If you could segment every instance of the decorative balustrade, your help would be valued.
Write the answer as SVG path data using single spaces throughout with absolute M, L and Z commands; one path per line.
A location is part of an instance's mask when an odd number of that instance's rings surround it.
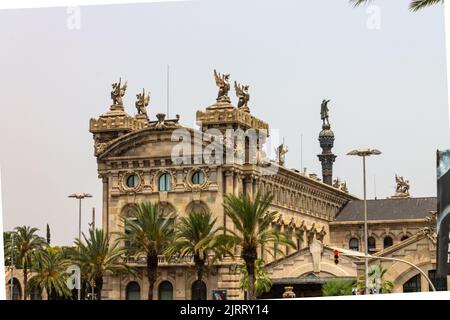
M 174 256 L 169 259 L 165 256 L 163 255 L 159 255 L 158 258 L 158 264 L 192 264 L 193 262 L 193 257 L 192 255 L 188 255 L 183 257 Z M 134 264 L 145 265 L 146 263 L 146 258 L 147 257 L 143 256 L 138 258 L 132 257 L 125 257 L 123 258 L 123 262 L 129 264 Z

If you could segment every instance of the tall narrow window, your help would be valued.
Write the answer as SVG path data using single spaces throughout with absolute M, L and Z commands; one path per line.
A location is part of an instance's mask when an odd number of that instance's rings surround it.
M 140 285 L 136 282 L 132 281 L 134 282 L 127 283 L 129 284 L 126 286 L 126 300 L 140 300 Z
M 387 248 L 393 245 L 393 240 L 390 236 L 386 236 L 383 241 L 384 248 Z
M 159 285 L 158 292 L 158 300 L 173 300 L 173 288 L 172 284 L 168 281 L 164 281 Z
M 420 274 L 417 275 L 411 278 L 406 282 L 404 283 L 403 287 L 403 291 L 404 293 L 409 292 L 419 292 L 421 291 Z
M 372 253 L 376 251 L 376 241 L 374 237 L 369 237 L 368 240 L 368 249 L 369 253 Z
M 203 281 L 197 280 L 193 282 L 191 289 L 191 300 L 206 300 L 207 290 L 206 284 Z
M 159 191 L 170 191 L 171 189 L 171 175 L 168 173 L 163 173 L 159 178 Z
M 439 276 L 436 272 L 436 270 L 429 270 L 428 273 L 428 275 L 430 279 L 435 287 L 437 291 L 447 291 L 447 280 L 446 276 Z M 428 291 L 431 291 L 431 287 L 430 290 Z
M 351 238 L 349 241 L 349 248 L 350 250 L 359 251 L 359 240 L 356 238 Z

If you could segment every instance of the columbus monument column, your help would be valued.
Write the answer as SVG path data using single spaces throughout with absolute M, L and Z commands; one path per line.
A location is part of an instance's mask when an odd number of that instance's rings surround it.
M 318 155 L 319 160 L 322 165 L 322 180 L 324 184 L 332 185 L 333 167 L 333 162 L 335 161 L 336 155 L 332 153 L 332 149 L 334 144 L 335 137 L 330 125 L 328 117 L 329 115 L 328 102 L 331 100 L 323 100 L 321 106 L 322 129 L 319 135 L 318 141 L 319 140 L 322 153 Z

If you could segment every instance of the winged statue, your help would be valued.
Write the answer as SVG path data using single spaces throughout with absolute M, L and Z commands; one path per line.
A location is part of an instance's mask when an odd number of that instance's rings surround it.
M 288 149 L 287 145 L 284 144 L 284 142 L 275 149 L 277 157 L 277 161 L 280 166 L 284 166 L 285 162 L 285 155 L 288 151 Z
M 407 181 L 404 177 L 396 175 L 395 174 L 396 186 L 396 193 L 398 194 L 402 194 L 409 195 L 410 183 L 408 179 Z
M 235 80 L 234 84 L 236 95 L 238 98 L 238 108 L 243 108 L 241 107 L 248 108 L 248 104 L 249 100 L 250 97 L 248 91 L 249 87 L 248 85 L 244 85 L 238 84 Z
M 230 89 L 229 78 L 230 74 L 221 74 L 214 70 L 214 74 L 216 85 L 219 89 L 218 94 L 217 101 L 223 101 L 223 100 L 227 101 L 229 100 L 228 93 Z
M 120 78 L 118 83 L 116 82 L 112 84 L 111 99 L 113 100 L 113 104 L 116 105 L 123 105 L 123 101 L 122 98 L 124 95 L 126 91 L 127 87 L 127 81 L 125 81 L 125 83 L 122 87 L 121 82 L 121 78 Z
M 135 103 L 138 113 L 138 115 L 145 115 L 148 119 L 148 116 L 146 108 L 148 105 L 150 101 L 150 95 L 148 92 L 146 96 L 145 93 L 145 89 L 143 89 L 142 93 L 139 93 L 135 96 L 137 97 L 137 101 Z

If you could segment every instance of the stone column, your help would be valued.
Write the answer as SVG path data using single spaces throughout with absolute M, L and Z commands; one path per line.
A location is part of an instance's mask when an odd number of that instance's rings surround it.
M 240 190 L 239 186 L 240 180 L 239 173 L 237 172 L 235 172 L 234 177 L 234 186 L 233 193 L 235 197 L 239 196 Z
M 253 180 L 251 176 L 246 176 L 245 181 L 244 179 L 245 187 L 245 194 L 249 196 L 251 198 L 253 198 Z
M 253 179 L 253 183 L 252 190 L 253 195 L 256 196 L 257 192 L 258 194 L 259 188 L 259 184 L 258 186 L 259 181 L 258 177 L 255 176 Z
M 235 173 L 231 170 L 229 170 L 225 172 L 225 193 L 228 194 L 234 194 L 234 179 Z M 227 215 L 224 211 L 223 218 L 223 225 L 228 229 L 232 229 L 233 227 L 232 221 L 229 219 L 227 219 Z
M 109 182 L 109 178 L 107 175 L 103 175 L 102 178 L 103 187 L 102 194 L 103 192 L 102 207 L 102 226 L 106 231 L 107 234 L 109 234 Z
M 421 292 L 428 292 L 430 291 L 429 284 L 426 278 L 421 274 L 420 275 Z

